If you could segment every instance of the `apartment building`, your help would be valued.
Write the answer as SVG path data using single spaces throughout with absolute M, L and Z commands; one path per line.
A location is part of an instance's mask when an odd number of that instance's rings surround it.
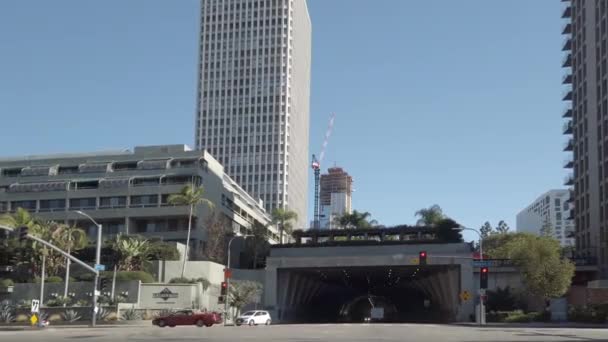
M 525 232 L 540 235 L 543 227 L 549 227 L 552 233 L 554 238 L 558 240 L 562 246 L 574 246 L 574 224 L 570 217 L 569 201 L 570 195 L 570 191 L 566 189 L 558 189 L 556 190 L 551 190 L 541 195 L 534 201 L 517 215 L 516 222 L 516 230 L 519 232 Z
M 191 248 L 193 258 L 201 257 L 206 238 L 205 220 L 213 210 L 219 215 L 227 218 L 235 234 L 247 234 L 255 222 L 267 225 L 271 220 L 261 201 L 253 198 L 225 173 L 223 166 L 206 151 L 192 150 L 185 145 L 165 145 L 161 146 L 137 146 L 133 150 L 93 153 L 32 156 L 0 159 L 0 213 L 10 213 L 21 207 L 40 218 L 75 224 L 87 230 L 90 237 L 96 237 L 96 227 L 88 220 L 74 211 L 81 210 L 103 225 L 103 235 L 110 236 L 122 233 L 185 243 L 188 225 L 189 207 L 167 203 L 169 196 L 178 192 L 187 184 L 203 185 L 205 196 L 215 205 L 212 209 L 205 205 L 195 206 L 193 213 Z M 271 226 L 268 232 L 271 244 L 278 242 L 278 231 Z
M 197 149 L 206 149 L 224 165 L 228 174 L 250 194 L 263 200 L 267 211 L 285 207 L 298 213 L 297 228 L 305 228 L 307 209 L 309 158 L 309 103 L 311 60 L 311 23 L 305 0 L 201 0 L 201 9 L 197 109 L 195 117 L 195 144 Z
M 576 251 L 581 256 L 597 258 L 600 278 L 608 276 L 608 64 L 608 50 L 607 46 L 608 34 L 608 1 L 586 0 L 562 0 L 563 7 L 561 16 L 564 20 L 562 31 L 564 38 L 562 50 L 565 54 L 562 63 L 565 72 L 562 81 L 565 88 L 562 99 L 566 104 L 562 117 L 566 119 L 562 132 L 568 137 L 563 149 L 570 154 L 563 166 L 573 172 L 565 177 L 565 185 L 571 187 L 571 195 L 572 214 L 575 224 Z

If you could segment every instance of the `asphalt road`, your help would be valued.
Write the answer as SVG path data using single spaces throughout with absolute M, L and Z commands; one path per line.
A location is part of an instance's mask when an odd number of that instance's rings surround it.
M 448 342 L 457 341 L 461 342 L 484 341 L 608 341 L 608 329 L 523 328 L 481 328 L 473 326 L 462 326 L 419 324 L 381 324 L 337 325 L 293 325 L 225 327 L 215 326 L 208 328 L 185 327 L 165 328 L 139 326 L 133 327 L 87 328 L 48 328 L 37 331 L 0 331 L 0 342 L 35 341 L 47 342 L 62 341 L 94 342 L 103 341 L 128 341 L 132 342 L 149 341 L 201 341 L 205 342 L 222 341 L 264 341 L 310 342 L 327 341 L 353 342 L 362 341 L 433 341 Z

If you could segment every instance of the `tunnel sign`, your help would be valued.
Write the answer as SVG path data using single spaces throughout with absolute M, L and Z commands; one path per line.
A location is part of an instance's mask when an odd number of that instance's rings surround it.
M 460 293 L 460 299 L 463 301 L 467 301 L 471 298 L 471 294 L 466 290 Z

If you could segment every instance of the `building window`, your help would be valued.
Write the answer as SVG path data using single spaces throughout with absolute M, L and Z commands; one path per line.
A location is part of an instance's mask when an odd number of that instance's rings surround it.
M 100 200 L 100 209 L 115 208 L 124 208 L 126 205 L 126 196 L 118 196 L 114 197 L 101 197 Z
M 24 209 L 28 211 L 35 211 L 36 209 L 36 201 L 34 200 L 27 200 L 23 201 L 14 201 L 11 203 L 11 207 L 12 211 L 16 211 L 16 209 L 20 208 Z
M 131 196 L 131 207 L 153 207 L 157 206 L 158 202 L 158 195 L 143 195 L 141 196 Z
M 73 199 L 70 199 L 70 209 L 95 209 L 96 207 L 96 198 L 77 198 Z
M 40 206 L 39 211 L 62 211 L 66 210 L 66 200 L 64 199 L 54 199 L 50 200 L 40 200 Z

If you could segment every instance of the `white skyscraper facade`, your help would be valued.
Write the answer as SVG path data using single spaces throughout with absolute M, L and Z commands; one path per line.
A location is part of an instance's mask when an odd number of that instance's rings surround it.
M 311 24 L 305 0 L 201 0 L 200 56 L 198 86 L 198 100 L 195 127 L 195 142 L 197 149 L 206 149 L 225 166 L 226 172 L 243 188 L 253 196 L 262 200 L 267 210 L 285 207 L 298 213 L 297 228 L 305 228 L 307 210 L 309 143 L 309 103 L 311 60 Z
M 570 211 L 568 201 L 570 194 L 569 190 L 563 189 L 551 190 L 541 195 L 537 199 L 518 214 L 516 220 L 516 228 L 517 232 L 526 232 L 538 235 L 541 233 L 541 229 L 545 226 L 550 226 L 554 237 L 558 240 L 562 246 L 574 246 L 574 222 L 570 218 Z

